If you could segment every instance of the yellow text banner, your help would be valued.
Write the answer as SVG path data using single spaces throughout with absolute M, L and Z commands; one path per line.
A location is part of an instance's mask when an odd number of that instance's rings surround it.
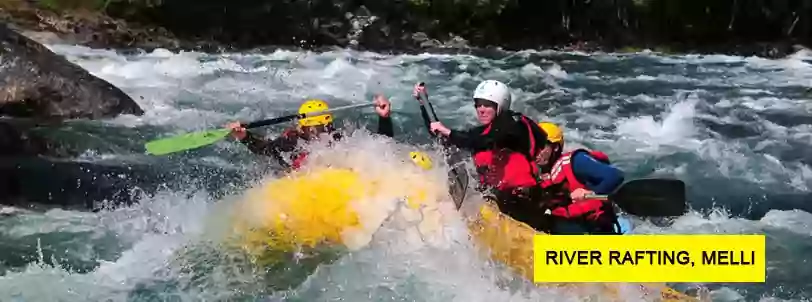
M 641 235 L 535 235 L 534 240 L 534 282 L 765 282 L 766 270 L 766 239 L 764 235 Z

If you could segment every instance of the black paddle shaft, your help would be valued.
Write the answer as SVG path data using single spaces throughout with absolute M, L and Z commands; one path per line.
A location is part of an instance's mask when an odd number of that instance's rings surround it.
M 427 92 L 424 92 L 424 96 L 427 104 L 428 104 L 429 110 L 430 110 L 435 122 L 438 121 L 439 121 L 439 119 L 435 111 L 431 102 L 429 101 Z M 424 82 L 420 82 L 418 85 L 422 87 L 425 87 L 425 83 Z
M 461 153 L 452 151 L 452 146 L 447 139 L 440 137 L 435 133 L 431 132 L 429 125 L 432 122 L 440 122 L 429 98 L 428 93 L 424 91 L 423 95 L 417 95 L 418 102 L 422 96 L 424 102 L 420 102 L 422 116 L 425 120 L 427 129 L 430 135 L 436 137 L 443 148 L 446 164 L 451 168 L 448 172 L 448 176 L 451 181 L 449 192 L 454 202 L 457 209 L 460 209 L 464 201 L 468 186 L 468 174 L 464 167 L 459 165 L 462 161 Z M 420 81 L 419 86 L 425 87 L 425 83 Z M 431 110 L 431 116 L 426 112 Z
M 364 107 L 370 107 L 376 105 L 373 103 L 361 103 L 363 104 L 358 104 L 339 107 L 322 111 L 316 112 L 295 114 L 286 116 L 279 117 L 263 120 L 252 122 L 242 126 L 247 129 L 255 128 L 272 125 L 283 123 L 297 119 L 305 118 L 311 116 L 321 115 L 333 112 L 349 109 Z
M 283 123 L 294 120 L 299 118 L 303 118 L 307 115 L 303 114 L 298 114 L 294 115 L 285 116 L 257 121 L 242 125 L 244 128 L 249 129 L 261 127 L 278 124 Z

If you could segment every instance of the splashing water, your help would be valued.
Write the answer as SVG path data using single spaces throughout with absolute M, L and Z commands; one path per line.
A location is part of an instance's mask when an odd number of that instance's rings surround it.
M 499 79 L 514 87 L 514 108 L 538 120 L 554 121 L 563 127 L 568 148 L 583 146 L 604 150 L 630 179 L 654 174 L 681 178 L 688 183 L 692 212 L 666 225 L 641 222 L 636 231 L 647 233 L 767 233 L 768 272 L 766 284 L 707 284 L 715 301 L 810 300 L 812 267 L 806 260 L 810 245 L 808 192 L 812 181 L 808 148 L 812 145 L 809 93 L 812 70 L 803 51 L 783 60 L 713 55 L 665 55 L 649 52 L 633 54 L 593 54 L 523 51 L 484 58 L 464 55 L 387 55 L 343 50 L 323 53 L 283 51 L 261 54 L 172 53 L 164 50 L 131 55 L 73 46 L 51 45 L 52 49 L 126 91 L 147 111 L 143 116 L 125 116 L 69 128 L 87 150 L 80 160 L 94 162 L 138 163 L 168 169 L 171 162 L 225 169 L 246 177 L 237 179 L 222 177 L 224 197 L 192 184 L 143 195 L 138 205 L 94 214 L 52 209 L 44 213 L 9 209 L 0 220 L 0 268 L 0 301 L 268 300 L 318 301 L 336 300 L 457 301 L 499 301 L 580 300 L 579 295 L 562 290 L 536 288 L 478 254 L 460 217 L 447 204 L 445 173 L 441 166 L 427 172 L 414 170 L 403 156 L 414 148 L 429 149 L 436 160 L 441 157 L 434 147 L 413 147 L 430 142 L 410 93 L 414 82 L 426 81 L 435 109 L 445 123 L 459 129 L 476 124 L 470 93 L 481 79 Z M 379 180 L 382 187 L 355 201 L 361 232 L 339 234 L 336 240 L 366 243 L 353 250 L 324 250 L 320 247 L 276 255 L 284 259 L 270 269 L 257 266 L 243 250 L 230 245 L 236 221 L 270 223 L 267 217 L 281 210 L 260 202 L 264 199 L 285 200 L 285 193 L 263 191 L 269 165 L 267 159 L 250 154 L 238 143 L 226 142 L 168 159 L 145 157 L 140 148 L 143 141 L 184 131 L 207 129 L 234 120 L 246 121 L 292 113 L 304 98 L 325 98 L 333 107 L 366 101 L 379 92 L 387 94 L 393 103 L 396 143 L 370 135 L 362 129 L 375 120 L 372 111 L 342 112 L 335 116 L 351 135 L 329 152 L 319 145 L 304 175 L 326 167 L 353 168 L 361 184 Z M 402 195 L 422 186 L 427 191 L 425 201 L 437 205 L 436 228 L 420 227 L 418 212 L 405 205 Z M 629 290 L 627 299 L 639 301 L 639 293 Z M 312 208 L 309 213 L 323 216 L 331 212 Z M 676 284 L 677 289 L 691 288 L 697 284 Z M 282 129 L 272 127 L 269 134 L 278 134 Z

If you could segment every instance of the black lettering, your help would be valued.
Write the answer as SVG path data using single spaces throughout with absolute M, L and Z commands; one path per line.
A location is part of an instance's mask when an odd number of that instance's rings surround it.
M 673 252 L 675 251 L 664 251 L 660 262 L 661 262 L 660 265 L 663 265 L 664 261 L 665 263 L 669 263 L 670 265 L 674 265 L 676 256 L 677 255 Z
M 639 250 L 635 251 L 626 251 L 622 252 L 618 251 L 609 251 L 609 265 L 638 265 L 648 260 L 649 265 L 687 265 L 691 263 L 690 254 L 686 251 L 666 251 L 644 250 Z
M 551 261 L 554 265 L 559 265 L 559 263 L 557 260 L 558 253 L 555 251 L 551 251 L 547 250 L 545 254 L 546 254 L 546 264 L 549 265 L 550 265 Z
M 619 260 L 620 254 L 618 251 L 612 250 L 609 253 L 609 264 L 612 265 L 613 263 L 617 265 L 622 265 L 621 261 Z
M 640 260 L 644 259 L 644 255 L 642 255 L 641 251 L 635 251 L 635 258 L 634 265 L 637 265 L 640 261 Z
M 688 252 L 686 251 L 680 251 L 676 254 L 677 260 L 677 262 L 682 265 L 686 265 L 693 262 L 690 260 L 690 256 Z
M 576 257 L 576 253 L 570 253 L 566 251 L 562 251 L 563 254 L 564 252 L 564 256 L 567 262 L 567 264 L 572 265 Z
M 702 261 L 703 265 L 716 265 L 717 254 L 716 251 L 702 251 Z
M 576 251 L 576 252 L 578 256 L 578 265 L 589 265 L 588 259 L 589 255 L 587 252 L 588 251 Z
M 703 251 L 703 264 L 710 265 L 753 265 L 755 261 L 755 251 L 750 252 L 749 259 L 745 251 L 738 251 L 738 252 L 727 250 L 729 251 Z
M 546 264 L 563 265 L 592 265 L 596 263 L 602 265 L 601 257 L 602 255 L 600 251 L 592 250 L 594 251 L 581 250 L 583 251 L 545 251 Z
M 733 259 L 730 264 L 737 265 L 750 265 L 754 264 L 755 256 L 755 251 L 751 251 L 751 255 L 750 256 L 749 261 L 745 254 L 745 251 L 739 251 L 738 254 L 739 256 L 737 261 L 734 254 L 732 257 Z
M 591 251 L 590 254 L 590 264 L 594 264 L 596 261 L 598 265 L 602 265 L 601 258 L 601 252 L 599 251 Z
M 630 251 L 626 251 L 624 254 L 623 264 L 630 263 L 633 265 L 636 265 L 636 263 L 632 257 L 631 253 Z
M 741 251 L 740 252 L 740 256 L 738 260 L 736 259 L 735 254 L 731 251 L 728 252 L 731 254 L 731 260 L 730 264 L 733 265 L 740 265 L 742 264 L 741 260 L 742 261 L 744 255 L 742 254 L 745 252 Z
M 718 259 L 718 263 L 716 264 L 723 265 L 731 265 L 730 260 L 730 251 L 717 251 Z

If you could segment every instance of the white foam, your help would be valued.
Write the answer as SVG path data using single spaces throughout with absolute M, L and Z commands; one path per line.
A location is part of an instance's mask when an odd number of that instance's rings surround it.
M 687 100 L 675 104 L 668 109 L 668 111 L 663 113 L 660 121 L 655 120 L 655 116 L 641 116 L 625 119 L 621 119 L 617 121 L 617 130 L 619 135 L 623 138 L 634 140 L 638 142 L 643 142 L 650 147 L 656 148 L 660 145 L 669 145 L 690 148 L 697 148 L 700 144 L 699 140 L 690 138 L 696 134 L 692 119 L 695 114 L 695 110 L 696 100 Z
M 656 167 L 680 175 L 738 178 L 754 185 L 803 193 L 812 185 L 812 170 L 802 161 L 782 161 L 778 154 L 767 153 L 768 147 L 795 144 L 812 145 L 812 125 L 782 126 L 762 116 L 772 112 L 812 113 L 808 99 L 784 95 L 783 89 L 812 86 L 808 51 L 802 51 L 782 60 L 734 56 L 665 55 L 648 51 L 637 54 L 586 54 L 581 52 L 523 51 L 511 56 L 532 59 L 534 63 L 512 64 L 507 59 L 488 60 L 468 55 L 392 55 L 340 50 L 321 53 L 278 50 L 267 54 L 235 54 L 211 55 L 194 52 L 175 53 L 164 50 L 126 56 L 111 51 L 53 44 L 48 47 L 129 93 L 147 112 L 142 116 L 125 115 L 105 122 L 118 127 L 160 126 L 164 135 L 180 131 L 206 129 L 233 120 L 246 121 L 294 112 L 300 101 L 312 97 L 325 98 L 333 104 L 369 102 L 374 93 L 384 93 L 392 99 L 394 111 L 417 115 L 419 107 L 410 95 L 414 82 L 426 81 L 437 113 L 452 127 L 461 128 L 477 124 L 470 101 L 470 90 L 481 80 L 492 78 L 510 82 L 520 79 L 547 88 L 514 87 L 514 108 L 538 120 L 551 120 L 564 126 L 568 146 L 595 145 L 617 156 L 620 162 L 685 153 L 701 160 Z M 221 230 L 204 194 L 165 192 L 141 206 L 99 215 L 52 211 L 40 216 L 10 215 L 22 223 L 0 231 L 12 237 L 59 232 L 115 232 L 123 242 L 132 244 L 119 259 L 104 264 L 89 274 L 70 273 L 38 262 L 0 278 L 0 290 L 7 301 L 19 296 L 27 300 L 123 300 L 138 282 L 180 278 L 170 260 L 185 244 Z M 413 233 L 396 229 L 377 238 L 371 248 L 343 258 L 337 266 L 321 268 L 308 284 L 331 284 L 320 297 L 344 297 L 345 291 L 361 301 L 382 292 L 393 297 L 405 297 L 396 293 L 416 280 L 417 298 L 459 301 L 503 300 L 514 301 L 549 299 L 554 292 L 542 290 L 505 290 L 504 272 L 475 257 L 464 238 L 464 227 L 447 227 L 452 244 L 418 245 Z M 644 225 L 637 229 L 645 232 L 686 233 L 764 231 L 767 226 L 806 235 L 803 222 L 808 213 L 772 211 L 759 221 L 742 220 L 719 210 L 705 216 L 693 211 L 666 228 Z M 746 139 L 728 138 L 702 126 L 703 120 L 744 126 L 758 124 L 764 136 L 754 149 Z M 656 88 L 677 86 L 689 90 L 628 95 L 622 90 L 602 91 L 607 84 L 625 88 L 643 85 Z M 183 292 L 193 298 L 227 296 L 225 285 L 193 288 Z M 724 110 L 745 110 L 754 121 L 743 119 Z M 374 147 L 376 143 L 357 140 L 355 148 Z M 583 61 L 598 67 L 583 71 L 576 65 Z M 638 66 L 639 59 L 659 63 L 656 67 Z M 574 99 L 574 104 L 554 102 L 564 97 Z M 200 160 L 223 164 L 222 160 L 213 157 Z M 294 291 L 310 292 L 306 283 Z M 89 152 L 85 158 L 105 157 Z M 547 108 L 537 108 L 537 104 L 552 104 Z M 567 62 L 555 57 L 567 55 Z M 212 280 L 228 280 L 219 275 Z M 622 68 L 612 64 L 631 64 Z

